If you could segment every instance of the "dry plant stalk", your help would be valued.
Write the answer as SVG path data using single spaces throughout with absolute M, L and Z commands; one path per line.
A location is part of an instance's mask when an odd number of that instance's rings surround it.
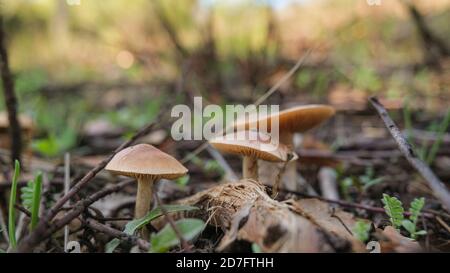
M 189 213 L 189 217 L 200 217 L 207 221 L 210 225 L 221 228 L 226 233 L 216 250 L 221 251 L 226 251 L 228 246 L 236 240 L 242 240 L 258 244 L 263 252 L 333 252 L 337 248 L 356 251 L 360 251 L 363 247 L 349 234 L 341 235 L 347 232 L 338 220 L 328 225 L 339 225 L 330 231 L 329 226 L 320 224 L 333 218 L 330 212 L 327 219 L 317 220 L 311 218 L 307 210 L 302 208 L 302 204 L 291 200 L 281 202 L 274 200 L 268 196 L 262 185 L 252 180 L 242 180 L 238 182 L 223 184 L 198 193 L 192 196 L 178 201 L 177 203 L 198 206 L 200 210 Z M 179 214 L 173 217 L 180 218 L 188 215 Z M 160 221 L 157 226 L 164 224 Z

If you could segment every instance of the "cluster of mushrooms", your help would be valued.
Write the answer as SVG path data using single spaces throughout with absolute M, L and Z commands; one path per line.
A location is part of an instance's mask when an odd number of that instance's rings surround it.
M 233 136 L 228 135 L 219 137 L 210 141 L 215 148 L 223 152 L 235 154 L 243 156 L 243 167 L 242 171 L 244 179 L 252 179 L 267 185 L 272 185 L 279 177 L 284 188 L 293 191 L 297 190 L 298 182 L 296 167 L 296 161 L 298 158 L 294 151 L 294 143 L 293 138 L 295 133 L 302 133 L 318 125 L 335 114 L 335 109 L 325 105 L 306 105 L 291 108 L 278 113 L 256 119 L 251 118 L 242 122 L 237 122 L 235 128 L 238 132 L 232 132 Z M 268 133 L 272 133 L 272 124 L 278 124 L 278 140 L 270 139 L 271 136 L 259 131 L 259 128 L 265 128 Z M 280 143 L 275 147 L 268 147 L 269 143 Z M 243 142 L 242 137 L 244 133 L 247 137 Z
M 333 115 L 335 110 L 331 107 L 322 105 L 308 105 L 291 108 L 272 115 L 236 124 L 235 132 L 209 140 L 211 145 L 222 152 L 240 155 L 243 157 L 243 178 L 250 179 L 268 184 L 270 176 L 258 176 L 258 168 L 265 172 L 276 173 L 279 169 L 279 164 L 285 164 L 285 171 L 282 175 L 287 177 L 290 182 L 297 183 L 295 161 L 298 157 L 294 154 L 293 139 L 293 134 L 306 131 L 316 126 Z M 105 169 L 117 174 L 134 178 L 138 181 L 134 218 L 136 219 L 144 217 L 149 212 L 152 202 L 153 186 L 159 179 L 174 179 L 184 176 L 188 171 L 180 162 L 173 157 L 148 144 L 140 144 L 126 148 L 116 154 L 108 164 Z M 270 135 L 250 128 L 259 128 L 259 124 L 264 121 L 270 133 L 273 118 L 278 118 L 279 128 L 279 141 L 274 142 Z M 284 187 L 290 187 L 284 183 Z M 279 143 L 278 146 L 272 143 Z

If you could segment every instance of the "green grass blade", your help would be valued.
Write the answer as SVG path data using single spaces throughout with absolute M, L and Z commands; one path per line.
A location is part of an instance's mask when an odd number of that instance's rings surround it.
M 42 180 L 42 174 L 40 171 L 37 176 L 35 178 L 34 185 L 33 200 L 31 213 L 32 213 L 30 229 L 31 228 L 32 231 L 36 226 L 38 222 L 39 216 L 39 211 L 41 198 Z
M 15 248 L 17 244 L 16 242 L 16 238 L 15 233 L 16 235 L 15 218 L 15 206 L 16 202 L 17 186 L 18 180 L 20 173 L 20 164 L 18 160 L 16 160 L 15 163 L 15 167 L 14 174 L 12 182 L 11 189 L 9 204 L 8 230 L 10 246 L 11 248 Z
M 426 159 L 426 164 L 431 165 L 436 157 L 438 150 L 442 143 L 443 137 L 450 124 L 450 110 L 449 110 L 446 115 L 444 119 L 440 125 L 436 141 L 433 144 L 429 151 L 428 155 Z

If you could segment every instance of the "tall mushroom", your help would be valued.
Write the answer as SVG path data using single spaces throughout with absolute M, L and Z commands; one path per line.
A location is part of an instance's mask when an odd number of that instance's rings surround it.
M 173 157 L 148 144 L 139 144 L 127 148 L 117 153 L 107 165 L 105 169 L 113 172 L 117 174 L 132 177 L 137 179 L 138 184 L 135 207 L 135 219 L 143 217 L 146 215 L 150 208 L 154 183 L 161 179 L 175 179 L 186 174 L 188 170 Z
M 283 162 L 289 160 L 290 150 L 283 144 L 277 144 L 272 142 L 269 135 L 254 131 L 241 131 L 229 134 L 215 138 L 209 141 L 212 146 L 225 153 L 237 154 L 243 156 L 243 166 L 242 168 L 243 178 L 258 180 L 258 167 L 257 160 L 259 159 L 272 162 Z
M 250 117 L 250 120 L 243 122 L 237 122 L 236 128 L 239 130 L 247 130 L 251 128 L 259 128 L 265 124 L 269 132 L 272 132 L 272 121 L 278 117 L 279 133 L 280 142 L 288 146 L 289 149 L 294 149 L 293 137 L 294 133 L 300 132 L 304 132 L 318 125 L 327 119 L 334 115 L 335 111 L 333 107 L 324 105 L 305 105 L 295 107 L 267 116 L 255 118 Z M 297 190 L 297 180 L 296 163 L 294 161 L 288 163 L 286 167 L 285 172 L 282 177 L 282 182 L 285 188 L 289 190 Z M 275 178 L 280 167 L 274 164 L 264 163 L 260 164 L 265 167 L 261 169 L 260 175 L 264 184 L 271 184 Z

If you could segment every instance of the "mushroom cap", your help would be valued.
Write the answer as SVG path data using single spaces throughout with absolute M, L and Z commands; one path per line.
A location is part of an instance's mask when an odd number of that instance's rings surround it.
M 250 115 L 249 120 L 247 121 L 237 121 L 236 128 L 240 130 L 247 130 L 252 127 L 258 128 L 261 123 L 265 121 L 267 124 L 267 130 L 271 133 L 272 120 L 278 116 L 279 130 L 280 133 L 285 132 L 304 132 L 320 124 L 320 123 L 334 115 L 335 111 L 333 107 L 325 105 L 314 105 L 305 105 L 293 107 L 268 116 L 263 116 L 258 119 L 256 114 Z
M 217 137 L 209 141 L 210 144 L 221 152 L 254 157 L 264 160 L 274 162 L 282 162 L 288 160 L 290 151 L 288 147 L 282 143 L 278 143 L 278 145 L 271 143 L 270 135 L 261 132 L 253 131 L 239 131 L 237 132 Z
M 18 117 L 20 124 L 22 130 L 32 130 L 34 126 L 34 124 L 32 120 L 29 116 L 23 114 L 19 114 Z M 1 112 L 0 113 L 0 129 L 9 128 L 9 121 L 7 112 L 3 112 L 5 111 Z
M 186 174 L 188 170 L 177 160 L 173 157 L 148 144 L 138 144 L 124 149 L 117 153 L 107 165 L 105 169 L 121 175 L 138 178 L 145 177 L 156 179 L 164 178 L 165 179 L 174 179 L 182 176 Z

